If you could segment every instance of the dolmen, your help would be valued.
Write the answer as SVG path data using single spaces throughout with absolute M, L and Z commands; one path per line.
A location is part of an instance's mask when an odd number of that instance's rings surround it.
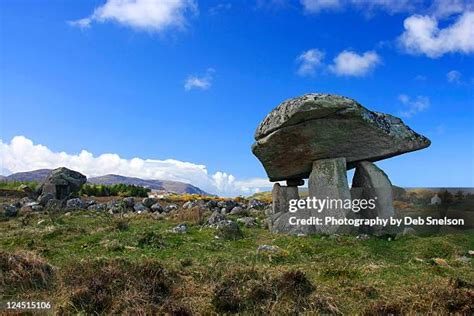
M 290 217 L 305 218 L 323 218 L 329 216 L 336 218 L 388 218 L 394 215 L 392 192 L 392 186 L 388 176 L 373 162 L 429 147 L 430 139 L 415 132 L 398 118 L 388 114 L 371 111 L 352 99 L 338 95 L 311 93 L 285 101 L 270 112 L 259 125 L 255 134 L 255 142 L 252 146 L 252 151 L 261 162 L 270 180 L 275 183 L 272 191 L 273 203 L 269 221 L 271 231 L 299 234 L 320 234 L 353 233 L 355 228 L 344 225 L 290 225 Z M 375 208 L 362 210 L 357 213 L 350 209 L 339 207 L 317 211 L 309 208 L 299 210 L 295 213 L 289 212 L 289 200 L 299 199 L 298 186 L 304 185 L 304 179 L 308 179 L 308 190 L 310 198 L 339 200 L 374 199 Z M 374 226 L 357 228 L 365 233 L 382 233 L 383 227 Z M 355 167 L 355 171 L 351 188 L 349 188 L 346 171 Z

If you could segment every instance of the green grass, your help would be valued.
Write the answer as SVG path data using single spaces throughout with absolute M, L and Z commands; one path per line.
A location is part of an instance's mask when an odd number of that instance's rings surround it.
M 38 184 L 39 183 L 28 181 L 0 181 L 0 189 L 11 190 L 19 190 L 20 186 L 25 185 L 31 189 L 31 190 L 35 190 Z
M 168 230 L 179 223 L 168 220 L 157 220 L 149 215 L 135 215 L 124 220 L 129 225 L 117 224 L 117 219 L 103 213 L 81 211 L 66 215 L 52 216 L 37 214 L 31 215 L 28 221 L 17 219 L 0 222 L 0 251 L 7 253 L 33 253 L 55 267 L 60 279 L 64 279 L 71 268 L 98 258 L 107 262 L 118 260 L 135 263 L 153 260 L 177 275 L 178 280 L 185 280 L 181 288 L 178 281 L 174 286 L 179 287 L 180 299 L 175 298 L 174 302 L 195 302 L 186 308 L 199 313 L 215 313 L 215 294 L 230 272 L 256 270 L 270 279 L 248 279 L 250 283 L 265 284 L 285 271 L 302 271 L 315 288 L 313 293 L 308 298 L 308 310 L 338 312 L 349 314 L 394 309 L 405 312 L 452 311 L 446 302 L 461 300 L 460 307 L 453 311 L 460 311 L 472 302 L 463 293 L 472 293 L 472 288 L 455 289 L 449 284 L 458 279 L 470 285 L 474 284 L 474 271 L 472 262 L 466 264 L 459 261 L 458 257 L 467 255 L 468 250 L 474 250 L 474 233 L 440 236 L 411 236 L 391 241 L 375 238 L 363 241 L 351 236 L 332 238 L 321 236 L 299 237 L 273 234 L 262 228 L 242 228 L 245 238 L 234 241 L 214 239 L 215 230 L 191 224 L 188 234 L 172 234 Z M 48 291 L 56 306 L 69 306 L 71 298 L 65 293 L 62 282 Z M 9 287 L 5 295 L 10 298 L 33 297 L 43 297 L 46 293 L 41 289 L 31 288 L 27 291 L 17 291 L 15 287 Z M 262 244 L 277 245 L 283 250 L 282 255 L 272 256 L 257 254 L 257 247 Z M 290 313 L 294 307 L 282 297 L 278 296 L 261 306 L 280 306 L 282 313 Z M 432 258 L 444 258 L 450 267 L 442 267 L 432 264 Z M 241 304 L 242 312 L 252 312 L 244 307 L 255 305 Z M 250 300 L 243 293 L 240 299 Z M 249 285 L 231 284 L 244 288 Z

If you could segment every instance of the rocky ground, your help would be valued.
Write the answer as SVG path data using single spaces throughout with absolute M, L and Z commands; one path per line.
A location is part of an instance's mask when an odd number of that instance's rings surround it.
M 265 227 L 265 212 L 269 204 L 259 200 L 206 198 L 201 200 L 191 196 L 171 197 L 166 199 L 109 197 L 96 199 L 86 197 L 69 199 L 59 205 L 42 204 L 21 196 L 5 196 L 2 201 L 3 211 L 0 227 L 0 294 L 4 299 L 52 301 L 55 312 L 92 314 L 134 312 L 183 314 L 238 313 L 267 313 L 290 314 L 305 312 L 329 314 L 365 314 L 370 315 L 412 313 L 472 313 L 474 304 L 474 271 L 473 266 L 474 234 L 471 230 L 461 234 L 421 236 L 416 235 L 375 237 L 365 236 L 291 236 L 270 233 Z

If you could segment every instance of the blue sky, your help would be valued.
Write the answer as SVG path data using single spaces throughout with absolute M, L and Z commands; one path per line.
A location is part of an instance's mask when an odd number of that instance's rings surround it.
M 379 163 L 396 185 L 412 187 L 474 186 L 474 7 L 467 1 L 391 1 L 373 0 L 231 1 L 168 0 L 20 1 L 7 0 L 0 3 L 0 110 L 1 168 L 3 174 L 65 164 L 92 176 L 109 172 L 150 178 L 160 177 L 191 182 L 215 193 L 226 194 L 246 194 L 267 184 L 263 167 L 250 151 L 255 128 L 267 113 L 285 99 L 311 92 L 335 93 L 353 98 L 370 109 L 401 116 L 406 124 L 433 140 L 429 149 L 392 158 Z

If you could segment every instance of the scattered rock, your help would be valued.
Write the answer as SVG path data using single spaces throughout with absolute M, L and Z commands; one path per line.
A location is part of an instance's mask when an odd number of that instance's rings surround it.
M 265 245 L 260 245 L 257 249 L 257 253 L 278 253 L 282 251 L 283 250 L 279 247 L 275 245 L 269 245 L 263 244 Z
M 266 205 L 266 203 L 262 201 L 255 199 L 251 199 L 248 204 L 248 208 L 259 209 L 261 209 L 265 207 Z
M 230 214 L 235 215 L 242 215 L 246 213 L 246 212 L 243 208 L 239 206 L 236 206 L 231 209 Z
M 170 231 L 173 233 L 179 234 L 183 234 L 187 233 L 188 229 L 188 227 L 186 223 L 182 223 L 175 227 Z
M 189 209 L 195 206 L 195 202 L 193 201 L 188 201 L 184 203 L 182 207 L 184 209 Z
M 147 197 L 142 200 L 142 203 L 145 207 L 150 208 L 153 204 L 157 203 L 157 199 L 151 197 Z
M 138 213 L 142 213 L 147 211 L 148 209 L 144 204 L 139 202 L 140 203 L 135 203 L 133 207 L 134 211 Z
M 65 203 L 64 204 L 64 200 L 53 199 L 49 199 L 45 206 L 45 209 L 50 210 L 57 211 L 62 209 Z
M 67 200 L 66 204 L 66 208 L 67 210 L 80 209 L 84 209 L 85 207 L 85 205 L 83 201 L 79 198 L 73 198 L 68 200 Z
M 9 217 L 16 217 L 18 214 L 18 208 L 12 205 L 3 205 L 3 212 L 4 216 Z
M 243 238 L 243 234 L 238 224 L 235 222 L 231 220 L 223 220 L 216 224 L 217 232 L 217 233 L 216 237 L 221 238 L 225 240 L 237 240 Z
M 207 225 L 212 226 L 213 226 L 220 222 L 225 220 L 225 216 L 220 213 L 216 211 L 215 212 L 214 211 L 210 217 L 209 217 L 207 221 Z
M 150 208 L 152 212 L 156 212 L 161 213 L 164 211 L 163 207 L 158 203 L 154 203 L 156 204 L 153 204 Z
M 243 223 L 245 227 L 252 227 L 256 226 L 256 220 L 252 217 L 242 217 L 237 219 L 237 222 L 242 223 Z
M 49 201 L 56 198 L 55 197 L 52 193 L 43 193 L 38 197 L 37 201 L 43 206 L 46 206 L 48 202 Z
M 164 209 L 164 212 L 167 213 L 169 213 L 178 209 L 178 206 L 175 204 L 171 204 L 167 205 Z
M 95 211 L 105 211 L 107 208 L 107 204 L 101 203 L 96 203 L 98 204 L 93 204 L 87 207 L 88 210 Z
M 126 197 L 122 200 L 123 202 L 126 207 L 133 208 L 133 207 L 135 203 L 135 201 L 133 197 Z

